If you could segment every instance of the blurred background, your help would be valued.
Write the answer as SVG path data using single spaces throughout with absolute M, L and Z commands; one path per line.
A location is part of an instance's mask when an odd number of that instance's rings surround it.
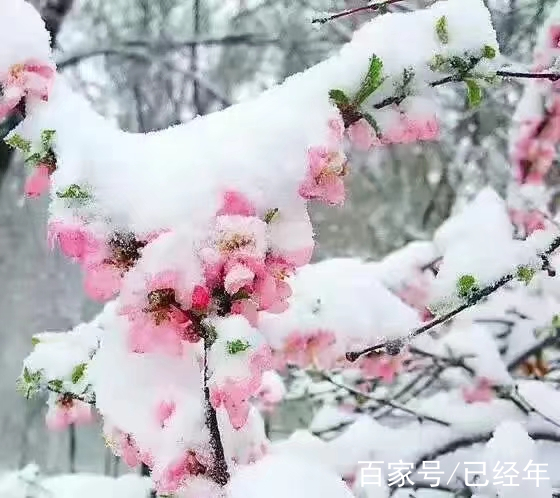
M 319 62 L 351 38 L 354 31 L 374 14 L 363 13 L 320 26 L 310 20 L 323 12 L 363 6 L 366 0 L 33 0 L 52 35 L 59 69 L 78 92 L 86 96 L 98 111 L 129 131 L 146 132 L 189 121 L 196 115 L 216 111 L 254 95 L 289 76 Z M 480 109 L 466 110 L 464 88 L 450 87 L 439 89 L 439 97 L 447 110 L 439 143 L 384 148 L 380 153 L 353 157 L 349 199 L 343 209 L 313 208 L 318 243 L 316 257 L 353 256 L 374 260 L 410 241 L 431 238 L 432 231 L 456 208 L 487 184 L 503 194 L 511 176 L 507 150 L 509 122 L 521 88 L 514 81 L 492 88 Z M 56 434 L 44 428 L 44 399 L 26 400 L 14 389 L 23 358 L 30 352 L 32 334 L 45 330 L 66 330 L 94 315 L 98 307 L 84 298 L 79 270 L 46 247 L 46 199 L 31 201 L 22 198 L 25 169 L 4 144 L 0 143 L 0 446 L 0 468 L 17 468 L 33 460 L 46 472 L 66 472 L 73 469 L 112 473 L 119 472 L 118 462 L 108 455 L 97 426 Z M 488 0 L 504 58 L 529 63 L 536 32 L 554 0 Z M 272 430 L 298 427 L 306 411 L 286 408 L 272 421 Z M 394 12 L 423 8 L 432 2 L 409 0 L 390 7 Z M 12 123 L 2 123 L 2 137 Z M 399 43 L 398 33 L 386 43 Z

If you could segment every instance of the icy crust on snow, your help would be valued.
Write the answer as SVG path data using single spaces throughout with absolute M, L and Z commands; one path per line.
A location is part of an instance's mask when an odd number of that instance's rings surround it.
M 375 278 L 375 268 L 359 260 L 347 259 L 332 259 L 302 267 L 290 281 L 293 293 L 289 300 L 290 306 L 286 312 L 276 315 L 264 312 L 260 317 L 260 329 L 273 348 L 280 351 L 285 348 L 287 339 L 293 334 L 312 335 L 319 331 L 333 334 L 337 341 L 328 348 L 328 355 L 334 359 L 354 348 L 363 347 L 374 344 L 383 338 L 404 337 L 420 323 L 417 312 L 405 304 Z
M 427 82 L 443 77 L 446 73 L 435 73 L 427 66 L 434 55 L 463 55 L 465 51 L 480 51 L 485 44 L 498 49 L 488 12 L 480 0 L 449 0 L 412 14 L 388 14 L 377 18 L 357 32 L 352 41 L 333 57 L 269 90 L 257 98 L 163 131 L 142 135 L 125 133 L 100 119 L 81 98 L 71 93 L 59 78 L 47 104 L 38 104 L 17 133 L 36 140 L 41 130 L 56 129 L 55 149 L 58 160 L 57 171 L 52 177 L 54 191 L 63 190 L 72 184 L 87 186 L 94 196 L 94 211 L 109 217 L 114 226 L 124 226 L 139 233 L 178 226 L 188 221 L 189 226 L 205 229 L 218 208 L 223 190 L 234 189 L 246 195 L 255 204 L 260 215 L 272 208 L 278 208 L 281 216 L 300 216 L 303 203 L 297 192 L 306 173 L 308 148 L 328 143 L 329 130 L 328 121 L 338 113 L 327 97 L 330 89 L 341 88 L 351 95 L 357 91 L 374 53 L 384 61 L 384 74 L 389 76 L 365 107 L 395 94 L 394 84 L 402 79 L 403 69 L 414 68 L 417 82 Z M 449 43 L 442 46 L 435 33 L 436 21 L 443 16 L 447 19 Z M 416 107 L 425 115 L 425 97 L 410 97 L 411 115 Z M 380 123 L 394 119 L 395 110 L 373 111 Z M 407 50 L 385 42 L 399 32 Z M 55 218 L 65 203 L 56 198 L 51 209 Z M 490 69 L 481 63 L 478 72 Z

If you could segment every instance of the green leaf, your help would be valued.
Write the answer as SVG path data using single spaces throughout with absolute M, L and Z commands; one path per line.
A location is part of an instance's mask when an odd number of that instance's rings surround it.
M 32 377 L 30 372 L 28 368 L 26 367 L 24 367 L 23 374 L 23 379 L 26 384 L 30 384 L 32 381 Z
M 468 299 L 478 288 L 476 283 L 476 279 L 471 275 L 463 275 L 458 279 L 457 286 L 457 294 L 463 299 Z
M 21 151 L 27 154 L 29 154 L 31 150 L 31 142 L 25 139 L 17 134 L 15 134 L 10 137 L 4 140 L 6 144 L 13 148 Z
M 279 208 L 274 208 L 267 211 L 264 218 L 265 223 L 269 224 L 276 216 L 278 214 L 279 210 Z
M 41 131 L 41 141 L 42 147 L 45 152 L 49 149 L 51 148 L 53 138 L 54 138 L 55 134 L 55 130 L 49 129 Z
M 432 59 L 429 64 L 429 66 L 432 71 L 440 71 L 447 62 L 446 58 L 440 54 L 436 54 Z
M 449 44 L 449 36 L 446 16 L 442 16 L 437 20 L 436 25 L 436 33 L 439 40 L 442 44 Z
M 360 88 L 354 99 L 354 104 L 360 105 L 379 88 L 386 78 L 383 77 L 383 61 L 375 55 L 373 55 L 370 61 L 370 65 L 368 71 Z
M 496 49 L 493 47 L 489 45 L 485 45 L 482 51 L 482 55 L 483 57 L 488 59 L 492 59 L 496 57 Z
M 242 339 L 238 339 L 236 340 L 227 342 L 227 349 L 228 353 L 233 355 L 242 352 L 246 351 L 250 346 L 249 342 L 241 340 Z
M 414 69 L 411 67 L 403 70 L 402 76 L 402 80 L 395 84 L 395 94 L 398 96 L 407 96 L 411 93 L 410 90 L 410 86 L 414 78 L 415 74 Z
M 337 89 L 333 89 L 329 91 L 329 97 L 333 103 L 335 103 L 340 109 L 340 107 L 344 107 L 350 105 L 350 100 L 343 90 Z
M 482 89 L 476 80 L 469 78 L 464 80 L 467 86 L 467 99 L 469 107 L 472 108 L 476 107 L 481 104 L 483 94 Z
M 42 161 L 43 156 L 41 153 L 37 152 L 32 154 L 25 159 L 25 163 L 27 164 L 36 165 Z
M 378 138 L 382 137 L 381 136 L 381 130 L 378 123 L 372 115 L 368 113 L 364 113 L 363 116 L 366 121 L 370 124 L 375 131 Z
M 231 296 L 231 301 L 245 300 L 250 298 L 250 295 L 248 291 L 244 289 L 241 289 Z
M 71 380 L 73 384 L 77 384 L 83 377 L 88 364 L 84 363 L 77 365 L 73 370 L 71 376 Z
M 72 184 L 65 189 L 61 191 L 57 191 L 56 195 L 60 198 L 69 199 L 79 199 L 84 200 L 90 198 L 90 194 L 78 184 Z
M 517 270 L 517 279 L 523 282 L 527 285 L 530 283 L 536 272 L 535 269 L 529 266 L 520 266 Z
M 63 381 L 59 379 L 55 379 L 48 382 L 48 386 L 54 390 L 55 392 L 59 392 L 63 391 Z
M 31 342 L 33 346 L 35 346 L 39 344 L 40 343 L 40 339 L 34 336 L 34 337 L 31 338 Z
M 552 320 L 552 327 L 556 329 L 559 329 L 560 327 L 560 315 L 555 315 Z

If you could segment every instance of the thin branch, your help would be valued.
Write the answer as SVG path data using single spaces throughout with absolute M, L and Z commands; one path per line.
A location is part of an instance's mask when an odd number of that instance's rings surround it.
M 373 12 L 384 9 L 391 5 L 403 0 L 386 0 L 382 2 L 374 2 L 369 4 L 365 6 L 354 8 L 339 12 L 325 17 L 319 18 L 315 18 L 311 21 L 314 23 L 324 24 L 331 21 L 344 17 L 363 12 Z
M 551 81 L 556 81 L 560 79 L 560 73 L 542 73 L 520 72 L 515 72 L 503 70 L 498 70 L 495 74 L 502 77 L 511 78 L 539 79 L 547 79 Z
M 208 354 L 212 341 L 207 331 L 203 331 L 202 334 L 204 338 L 204 391 L 206 418 L 206 424 L 210 433 L 210 445 L 212 449 L 214 458 L 213 466 L 209 471 L 209 475 L 215 482 L 221 486 L 225 486 L 228 482 L 230 477 L 225 456 L 223 444 L 221 438 L 216 412 L 210 401 L 210 390 L 208 384 L 209 377 L 208 366 Z
M 552 335 L 547 337 L 537 343 L 528 349 L 522 352 L 516 357 L 508 363 L 507 367 L 510 372 L 514 371 L 526 361 L 530 358 L 544 349 L 555 344 L 559 341 L 558 330 Z
M 469 299 L 459 306 L 451 311 L 439 317 L 410 332 L 406 338 L 398 339 L 381 343 L 359 351 L 346 352 L 347 361 L 354 362 L 361 356 L 388 348 L 393 349 L 397 348 L 400 350 L 406 341 L 410 341 L 416 337 L 448 321 L 463 311 L 475 305 L 502 287 L 516 278 L 515 271 L 502 277 L 494 283 L 479 290 L 473 293 Z M 560 247 L 560 237 L 556 237 L 547 249 L 543 252 L 538 255 L 545 260 L 557 249 Z
M 325 380 L 355 396 L 361 397 L 375 402 L 383 406 L 388 406 L 398 410 L 400 410 L 411 415 L 420 420 L 427 420 L 448 427 L 452 425 L 448 422 L 429 415 L 420 413 L 404 405 L 390 400 L 377 398 L 367 393 L 364 393 L 359 390 L 347 385 L 341 383 L 335 380 L 326 372 L 319 372 L 319 375 Z
M 152 43 L 146 40 L 128 40 L 120 41 L 117 46 L 111 46 L 88 49 L 69 56 L 59 61 L 57 65 L 59 69 L 76 64 L 88 59 L 101 55 L 106 55 L 119 54 L 123 52 L 129 52 L 134 49 L 143 51 L 144 53 L 138 53 L 138 57 L 147 56 L 146 52 L 156 52 L 158 53 L 200 46 L 240 45 L 259 46 L 273 44 L 279 40 L 262 35 L 247 33 L 245 34 L 234 34 L 221 37 L 194 38 L 192 39 L 171 41 Z

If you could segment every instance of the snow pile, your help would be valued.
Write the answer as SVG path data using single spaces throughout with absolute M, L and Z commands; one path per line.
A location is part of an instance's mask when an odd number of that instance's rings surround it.
M 106 498 L 149 498 L 151 487 L 151 481 L 147 478 L 130 474 L 115 478 L 99 475 L 82 473 L 47 477 L 40 475 L 38 467 L 31 464 L 18 472 L 11 472 L 0 475 L 0 497 L 5 498 L 47 498 L 55 496 L 59 498 L 97 498 L 101 497 Z
M 260 328 L 277 354 L 278 364 L 294 364 L 303 367 L 314 364 L 323 368 L 330 368 L 343 358 L 346 351 L 370 345 L 387 338 L 403 337 L 420 323 L 417 313 L 393 294 L 375 278 L 375 271 L 369 265 L 358 260 L 332 259 L 302 268 L 290 282 L 293 292 L 288 310 L 280 315 L 262 313 Z

